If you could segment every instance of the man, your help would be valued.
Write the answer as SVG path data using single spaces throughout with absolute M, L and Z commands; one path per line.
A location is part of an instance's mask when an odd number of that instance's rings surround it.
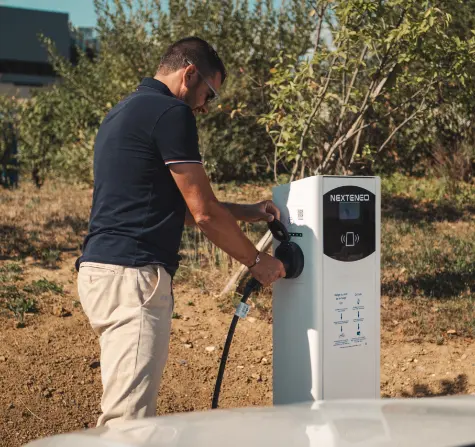
M 79 296 L 84 310 L 100 339 L 103 394 L 101 404 L 102 412 L 97 425 L 111 425 L 124 419 L 154 416 L 160 380 L 167 359 L 173 303 L 171 280 L 178 266 L 178 252 L 184 224 L 196 224 L 210 240 L 234 258 L 249 267 L 252 275 L 266 286 L 286 275 L 281 261 L 257 250 L 240 229 L 236 220 L 249 222 L 266 221 L 279 217 L 279 211 L 270 200 L 253 205 L 224 204 L 216 199 L 202 165 L 199 151 L 195 114 L 208 112 L 208 102 L 215 98 L 226 76 L 224 65 L 212 47 L 203 40 L 192 37 L 175 42 L 165 53 L 154 78 L 145 78 L 135 92 L 111 109 L 101 125 L 95 141 L 94 160 L 94 193 L 88 234 L 85 239 L 82 256 L 77 260 Z

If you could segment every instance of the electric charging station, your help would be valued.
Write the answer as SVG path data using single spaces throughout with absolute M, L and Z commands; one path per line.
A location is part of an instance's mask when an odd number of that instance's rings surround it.
M 376 177 L 315 176 L 273 188 L 273 200 L 282 212 L 281 220 L 285 225 L 292 239 L 303 251 L 305 262 L 301 275 L 294 279 L 280 280 L 274 284 L 273 295 L 273 395 L 275 405 L 331 399 L 379 398 L 380 394 L 380 179 Z M 275 240 L 274 249 L 279 245 Z

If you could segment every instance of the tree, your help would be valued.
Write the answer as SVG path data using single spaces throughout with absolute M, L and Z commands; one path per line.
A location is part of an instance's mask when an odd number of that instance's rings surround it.
M 317 43 L 312 57 L 302 60 L 282 53 L 276 61 L 272 79 L 268 83 L 271 92 L 272 112 L 262 115 L 260 122 L 266 126 L 275 146 L 275 167 L 281 159 L 292 167 L 289 171 L 293 178 L 306 172 L 316 173 L 357 172 L 378 160 L 401 131 L 418 121 L 413 130 L 421 131 L 421 123 L 428 124 L 424 116 L 430 117 L 441 105 L 441 88 L 446 90 L 445 104 L 472 101 L 474 68 L 472 60 L 475 38 L 464 40 L 450 34 L 451 18 L 449 13 L 433 6 L 431 1 L 409 0 L 389 0 L 378 2 L 352 0 L 343 2 L 318 2 L 316 6 L 322 12 L 321 19 L 331 31 L 331 40 Z

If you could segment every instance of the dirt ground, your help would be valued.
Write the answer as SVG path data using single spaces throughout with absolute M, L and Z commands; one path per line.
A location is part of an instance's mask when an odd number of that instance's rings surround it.
M 0 446 L 5 447 L 19 446 L 37 438 L 94 426 L 100 411 L 101 386 L 98 342 L 87 321 L 78 302 L 73 264 L 74 257 L 63 260 L 59 269 L 45 270 L 27 259 L 26 270 L 29 276 L 42 277 L 63 285 L 65 292 L 63 296 L 47 294 L 42 297 L 40 312 L 27 316 L 27 327 L 17 330 L 13 319 L 0 315 L 2 329 L 0 336 Z M 158 414 L 208 409 L 210 403 L 221 352 L 232 314 L 220 311 L 217 297 L 182 285 L 176 287 L 176 311 L 179 317 L 173 320 L 170 354 L 161 389 L 158 405 Z M 442 345 L 427 343 L 407 343 L 399 331 L 396 321 L 383 330 L 381 365 L 381 393 L 383 397 L 412 397 L 475 393 L 475 345 L 472 340 L 454 336 Z M 270 321 L 261 318 L 255 309 L 246 320 L 242 320 L 238 325 L 227 366 L 220 403 L 224 407 L 271 405 L 272 387 L 272 326 Z M 391 312 L 390 301 L 383 299 L 383 313 Z
M 82 311 L 76 291 L 76 273 L 73 266 L 86 230 L 92 192 L 87 188 L 51 183 L 38 190 L 26 184 L 17 191 L 0 193 L 0 387 L 0 447 L 16 447 L 38 438 L 94 426 L 100 413 L 101 384 L 98 341 Z M 458 210 L 418 198 L 419 186 L 430 187 L 431 183 L 414 182 L 415 192 L 406 195 L 407 178 L 404 182 L 404 195 L 395 193 L 385 214 L 383 265 L 381 380 L 381 397 L 415 397 L 475 393 L 474 296 L 473 235 L 474 209 Z M 184 239 L 185 259 L 177 275 L 175 291 L 176 305 L 172 328 L 170 352 L 157 407 L 159 414 L 208 409 L 210 404 L 221 353 L 233 311 L 233 305 L 218 295 L 233 268 L 223 256 L 217 271 L 211 267 L 219 254 L 197 234 L 190 232 Z M 239 322 L 229 357 L 220 400 L 220 407 L 272 405 L 272 330 L 270 301 L 268 292 L 257 300 L 247 319 Z M 247 203 L 271 197 L 269 185 L 217 185 L 216 189 L 222 200 Z M 17 328 L 17 320 L 5 305 L 19 297 L 22 304 L 31 298 L 35 300 L 39 312 L 26 315 L 25 328 Z M 245 229 L 255 241 L 263 234 L 254 227 Z

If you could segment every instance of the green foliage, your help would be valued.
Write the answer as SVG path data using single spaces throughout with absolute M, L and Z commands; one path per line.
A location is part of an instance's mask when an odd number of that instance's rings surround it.
M 389 0 L 378 2 L 360 0 L 317 2 L 317 13 L 322 24 L 330 30 L 330 36 L 317 42 L 313 52 L 306 58 L 295 58 L 283 52 L 274 62 L 273 76 L 267 84 L 271 92 L 272 112 L 261 115 L 260 122 L 265 126 L 274 143 L 276 165 L 281 162 L 292 167 L 291 172 L 294 177 L 306 173 L 345 173 L 374 171 L 375 169 L 400 167 L 400 159 L 418 161 L 427 154 L 427 145 L 433 145 L 442 126 L 437 121 L 449 111 L 457 110 L 454 117 L 468 125 L 468 118 L 472 112 L 475 68 L 473 61 L 475 39 L 473 35 L 462 40 L 455 32 L 450 12 L 463 4 L 457 0 L 450 6 L 427 0 Z
M 63 287 L 54 282 L 51 282 L 44 278 L 39 280 L 35 281 L 30 285 L 25 287 L 23 291 L 37 295 L 50 291 L 56 294 L 63 295 Z
M 215 181 L 273 176 L 276 182 L 315 173 L 380 173 L 386 175 L 396 171 L 419 175 L 433 173 L 446 179 L 454 191 L 461 181 L 472 181 L 475 160 L 473 119 L 474 107 L 474 31 L 475 1 L 449 0 L 345 0 L 287 1 L 279 8 L 270 0 L 259 0 L 251 3 L 246 0 L 168 0 L 166 8 L 161 0 L 95 0 L 98 23 L 99 53 L 93 57 L 80 52 L 76 66 L 58 56 L 50 39 L 43 39 L 61 82 L 49 89 L 35 92 L 31 100 L 23 102 L 10 98 L 0 98 L 0 118 L 12 122 L 20 138 L 20 160 L 24 171 L 31 173 L 37 185 L 41 187 L 47 175 L 65 177 L 70 181 L 92 183 L 92 158 L 95 135 L 106 113 L 119 101 L 135 89 L 143 76 L 154 76 L 161 55 L 170 43 L 185 36 L 197 35 L 211 42 L 226 63 L 229 75 L 221 95 L 222 99 L 209 114 L 198 118 L 201 149 L 206 169 Z
M 185 36 L 196 35 L 209 41 L 218 51 L 227 66 L 229 76 L 221 96 L 221 102 L 208 116 L 199 118 L 201 149 L 208 172 L 216 179 L 245 178 L 270 171 L 267 160 L 272 154 L 272 145 L 263 127 L 256 123 L 256 116 L 268 109 L 268 98 L 265 85 L 270 75 L 270 61 L 281 48 L 298 58 L 308 46 L 313 24 L 306 19 L 311 7 L 298 0 L 287 0 L 285 8 L 276 9 L 272 1 L 257 0 L 251 7 L 248 1 L 232 0 L 169 0 L 167 12 L 159 0 L 145 0 L 136 5 L 126 0 L 95 0 L 98 17 L 98 37 L 101 45 L 99 54 L 92 60 L 81 53 L 76 67 L 58 56 L 51 41 L 43 39 L 54 67 L 63 82 L 49 90 L 36 93 L 23 111 L 22 128 L 24 166 L 38 173 L 41 182 L 47 174 L 65 176 L 71 180 L 92 182 L 92 158 L 94 138 L 101 121 L 111 107 L 135 89 L 143 76 L 154 76 L 161 56 L 169 44 Z
M 14 314 L 14 316 L 17 320 L 17 327 L 25 327 L 25 314 L 30 313 L 37 312 L 37 305 L 35 300 L 29 297 L 18 289 L 16 285 L 8 285 L 0 288 L 0 302 L 4 303 L 4 307 Z
M 12 187 L 6 175 L 10 169 L 17 169 L 12 164 L 17 161 L 12 152 L 12 147 L 14 146 L 15 140 L 18 140 L 18 124 L 20 105 L 19 101 L 14 97 L 0 95 L 0 185 L 7 187 Z
M 403 236 L 399 233 L 401 223 L 389 218 L 386 222 L 386 233 L 393 237 L 399 238 L 399 244 L 395 242 L 383 245 L 383 262 L 385 270 L 390 268 L 406 272 L 405 279 L 399 278 L 391 284 L 389 289 L 387 280 L 383 287 L 384 291 L 392 296 L 411 295 L 424 295 L 440 297 L 456 297 L 458 293 L 471 293 L 470 288 L 475 277 L 475 263 L 471 255 L 475 249 L 475 243 L 471 238 L 469 233 L 457 234 L 443 233 L 432 231 L 431 224 L 427 222 L 418 227 L 414 225 L 407 234 Z M 421 281 L 420 277 L 427 277 L 430 281 Z
M 53 268 L 57 266 L 58 263 L 61 259 L 61 251 L 57 249 L 48 248 L 44 248 L 38 255 L 38 256 L 45 264 L 46 265 Z
M 22 279 L 22 275 L 23 271 L 22 267 L 16 263 L 8 263 L 1 267 L 0 268 L 0 283 L 16 282 Z
M 426 208 L 430 206 L 437 207 L 441 209 L 453 210 L 452 216 L 445 216 L 453 219 L 460 216 L 460 214 L 465 214 L 468 220 L 475 209 L 475 185 L 467 183 L 459 183 L 457 189 L 453 190 L 451 184 L 433 178 L 424 180 L 400 174 L 396 174 L 385 177 L 381 185 L 381 189 L 383 201 L 390 200 L 394 200 L 394 196 L 401 197 L 410 197 L 415 201 L 420 202 L 416 207 L 423 205 Z M 412 211 L 403 209 L 401 211 L 410 213 Z

